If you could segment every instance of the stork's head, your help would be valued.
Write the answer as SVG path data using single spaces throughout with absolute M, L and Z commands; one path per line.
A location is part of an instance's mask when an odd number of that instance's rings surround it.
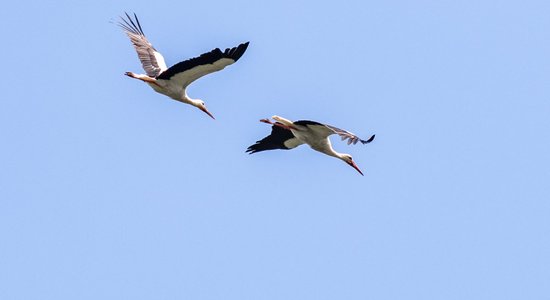
M 340 157 L 342 160 L 355 169 L 362 175 L 364 176 L 360 169 L 358 167 L 353 160 L 352 156 L 348 154 L 342 154 Z
M 214 119 L 215 119 L 213 115 L 208 111 L 206 107 L 205 102 L 199 99 L 198 99 L 193 103 L 195 103 L 194 107 L 195 106 L 201 110 L 209 116 Z

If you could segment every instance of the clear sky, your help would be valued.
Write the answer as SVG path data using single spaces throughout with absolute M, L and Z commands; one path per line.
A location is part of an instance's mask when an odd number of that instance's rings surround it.
M 19 1 L 4 2 L 0 15 L 3 69 L 0 123 L 0 299 L 385 299 L 550 299 L 550 1 L 498 1 L 200 1 Z M 164 56 L 169 65 L 218 47 L 225 48 L 250 40 L 250 46 L 239 62 L 190 86 L 189 96 L 203 99 L 217 119 L 154 92 L 146 85 L 123 75 L 125 71 L 143 72 L 128 38 L 112 22 L 125 11 L 136 12 L 149 39 Z M 366 176 L 362 177 L 345 163 L 302 146 L 294 150 L 245 154 L 246 148 L 269 133 L 270 127 L 257 120 L 276 114 L 293 120 L 310 119 L 349 130 L 364 138 L 377 134 L 372 144 L 349 146 L 332 137 L 334 149 L 352 155 Z

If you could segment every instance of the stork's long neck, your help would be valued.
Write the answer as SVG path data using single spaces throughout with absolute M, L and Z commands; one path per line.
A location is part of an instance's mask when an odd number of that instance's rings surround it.
M 192 105 L 196 107 L 199 105 L 198 99 L 193 99 L 189 97 L 185 92 L 184 94 L 181 98 L 180 101 L 184 103 Z
M 337 152 L 331 147 L 329 147 L 323 151 L 326 154 L 340 159 L 344 161 L 346 161 L 344 157 L 345 157 L 346 154 Z
M 330 140 L 327 138 L 324 142 L 324 143 L 317 144 L 315 145 L 311 145 L 312 148 L 327 155 L 338 158 L 345 161 L 344 157 L 346 154 L 335 151 L 332 147 Z

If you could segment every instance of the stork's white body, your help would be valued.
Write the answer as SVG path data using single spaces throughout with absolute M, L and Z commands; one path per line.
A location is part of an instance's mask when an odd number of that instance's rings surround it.
M 131 72 L 127 72 L 126 75 L 133 78 L 140 79 L 148 85 L 154 90 L 159 93 L 165 95 L 174 100 L 189 104 L 191 104 L 192 100 L 186 93 L 186 87 L 178 83 L 174 80 L 167 80 L 152 78 L 145 74 L 136 74 Z
M 165 95 L 175 100 L 189 104 L 190 100 L 186 92 L 186 88 L 181 85 L 175 84 L 175 81 L 155 80 L 155 83 L 149 82 L 145 82 L 157 92 Z
M 291 131 L 297 139 L 301 142 L 309 145 L 313 149 L 320 152 L 324 153 L 328 155 L 335 156 L 335 153 L 333 149 L 327 133 L 322 130 L 326 127 L 316 126 L 303 126 L 295 124 L 291 126 L 297 129 L 291 129 Z
M 348 139 L 348 144 L 355 144 L 359 141 L 364 144 L 369 143 L 374 139 L 374 135 L 367 140 L 362 140 L 350 132 L 328 125 L 312 121 L 305 121 L 305 120 L 293 122 L 279 116 L 271 117 L 278 122 L 274 123 L 266 119 L 260 121 L 273 125 L 271 134 L 267 137 L 250 146 L 247 150 L 250 154 L 262 151 L 276 149 L 291 149 L 303 144 L 307 144 L 313 149 L 320 152 L 337 158 L 342 160 L 357 170 L 362 176 L 363 174 L 354 162 L 351 155 L 337 152 L 332 148 L 329 136 L 333 134 L 338 134 L 344 140 Z
M 334 150 L 328 137 L 335 132 L 326 127 L 325 125 L 321 124 L 300 125 L 279 116 L 273 116 L 272 118 L 277 121 L 289 127 L 294 136 L 302 143 L 308 144 L 311 148 L 322 153 L 335 157 L 342 159 L 342 155 Z

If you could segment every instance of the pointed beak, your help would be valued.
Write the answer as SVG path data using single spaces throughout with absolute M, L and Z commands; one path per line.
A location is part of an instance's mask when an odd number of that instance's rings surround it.
M 350 161 L 348 164 L 355 169 L 363 176 L 364 176 L 364 175 L 360 169 L 358 167 L 353 161 Z
M 204 107 L 199 106 L 198 108 L 200 109 L 208 115 L 213 119 L 215 120 L 214 116 Z

